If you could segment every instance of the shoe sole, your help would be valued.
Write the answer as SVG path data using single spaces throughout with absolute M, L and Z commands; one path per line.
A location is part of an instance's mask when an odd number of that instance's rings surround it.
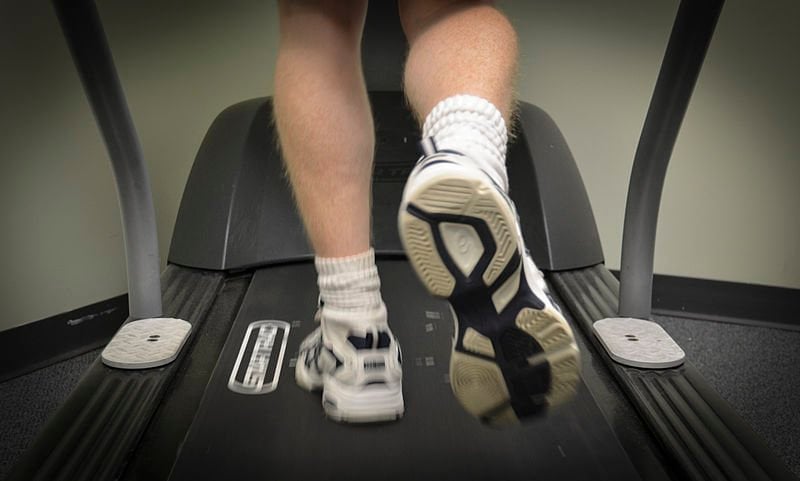
M 573 396 L 579 379 L 579 356 L 571 329 L 561 314 L 545 305 L 531 290 L 526 280 L 516 228 L 516 216 L 500 192 L 486 179 L 479 177 L 455 177 L 444 174 L 430 176 L 406 196 L 406 203 L 399 216 L 400 235 L 410 262 L 431 295 L 449 300 L 453 309 L 456 326 L 450 365 L 450 383 L 455 396 L 469 413 L 488 422 L 502 424 L 541 412 L 545 408 L 559 405 Z

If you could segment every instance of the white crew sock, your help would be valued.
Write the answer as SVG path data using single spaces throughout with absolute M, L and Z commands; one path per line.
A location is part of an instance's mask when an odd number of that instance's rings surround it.
M 374 249 L 370 248 L 367 252 L 351 256 L 332 258 L 315 257 L 315 264 L 318 274 L 318 284 L 321 298 L 324 303 L 323 320 L 324 328 L 333 328 L 333 324 L 358 328 L 386 324 L 386 311 L 380 293 L 380 281 L 375 263 Z
M 463 154 L 488 174 L 504 191 L 508 192 L 508 181 L 505 162 L 508 137 L 506 125 L 501 112 L 492 104 L 483 98 L 471 95 L 455 95 L 440 101 L 427 116 L 423 124 L 422 139 L 432 137 L 438 150 L 450 149 Z

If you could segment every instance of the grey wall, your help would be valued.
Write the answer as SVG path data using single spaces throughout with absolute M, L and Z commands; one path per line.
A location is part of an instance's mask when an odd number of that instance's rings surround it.
M 800 217 L 794 212 L 799 205 L 800 153 L 800 96 L 796 88 L 800 34 L 794 23 L 800 15 L 800 4 L 791 0 L 764 2 L 729 0 L 677 145 L 664 194 L 655 270 L 662 273 L 800 288 Z M 103 146 L 48 2 L 9 0 L 0 3 L 0 222 L 4 231 L 0 237 L 0 330 L 124 293 L 125 285 L 121 232 L 112 177 Z M 548 110 L 561 127 L 580 166 L 592 200 L 609 266 L 618 267 L 626 184 L 637 139 L 677 2 L 618 0 L 606 2 L 546 0 L 500 2 L 519 30 L 522 54 L 519 96 Z M 271 2 L 235 1 L 168 2 L 107 0 L 99 5 L 148 162 L 159 222 L 162 257 L 166 254 L 184 183 L 205 130 L 219 110 L 239 100 L 271 93 L 276 41 L 275 5 Z
M 800 31 L 797 27 L 800 3 L 790 0 L 759 2 L 727 0 L 681 132 L 666 181 L 658 231 L 655 270 L 659 273 L 793 287 L 800 287 L 800 191 L 800 94 L 797 79 L 800 74 Z M 520 95 L 539 104 L 551 113 L 565 134 L 578 163 L 592 201 L 608 264 L 618 268 L 626 185 L 638 136 L 678 2 L 597 2 L 569 1 L 531 2 L 505 2 L 517 26 L 523 48 Z

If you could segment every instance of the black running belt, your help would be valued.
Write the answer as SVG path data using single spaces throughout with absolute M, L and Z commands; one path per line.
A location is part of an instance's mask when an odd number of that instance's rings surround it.
M 574 400 L 547 417 L 530 421 L 519 427 L 503 430 L 484 426 L 464 412 L 451 393 L 447 375 L 453 325 L 448 304 L 428 296 L 405 261 L 393 260 L 378 262 L 391 326 L 403 349 L 406 414 L 399 422 L 370 425 L 341 425 L 325 419 L 319 394 L 305 392 L 295 384 L 293 367 L 300 341 L 315 328 L 313 317 L 317 302 L 316 275 L 311 263 L 273 267 L 256 272 L 169 479 L 177 481 L 204 479 L 303 479 L 387 479 L 505 479 L 633 480 L 640 479 L 586 386 L 582 383 Z M 267 390 L 275 381 L 276 363 L 285 332 L 285 324 L 258 321 L 282 321 L 289 324 L 287 344 L 275 390 L 262 394 L 245 394 L 240 392 Z

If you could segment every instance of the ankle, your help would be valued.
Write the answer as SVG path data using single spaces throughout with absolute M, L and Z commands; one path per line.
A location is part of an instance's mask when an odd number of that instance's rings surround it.
M 386 310 L 380 294 L 380 281 L 375 261 L 373 248 L 358 255 L 336 258 L 315 257 L 315 265 L 317 269 L 320 297 L 323 303 L 321 318 L 323 324 L 357 326 L 386 324 Z
M 377 337 L 379 332 L 390 332 L 387 321 L 387 314 L 385 306 L 382 302 L 379 307 L 368 311 L 344 311 L 329 309 L 327 305 L 323 307 L 320 317 L 320 321 L 323 337 L 327 342 L 345 343 L 350 336 L 365 337 L 369 335 Z

